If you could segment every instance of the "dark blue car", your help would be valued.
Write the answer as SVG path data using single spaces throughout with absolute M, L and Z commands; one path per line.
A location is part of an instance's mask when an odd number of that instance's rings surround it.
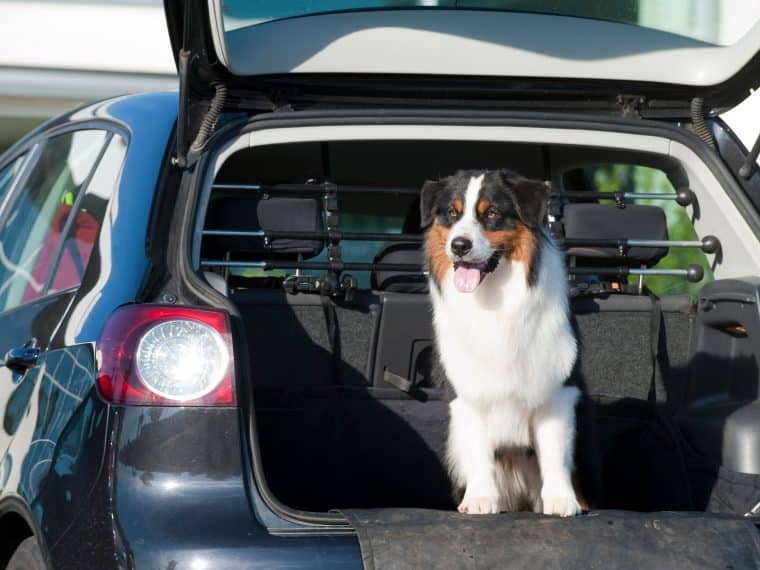
M 634 25 L 624 6 L 605 15 L 575 10 L 509 11 L 512 3 L 474 2 L 464 6 L 410 2 L 245 3 L 166 0 L 165 7 L 180 77 L 179 92 L 124 96 L 84 107 L 43 125 L 0 156 L 0 416 L 0 568 L 400 568 L 559 567 L 760 567 L 760 198 L 759 143 L 750 153 L 717 115 L 739 103 L 760 81 L 760 23 L 728 46 Z M 590 395 L 584 445 L 596 447 L 602 496 L 589 512 L 569 520 L 520 512 L 471 517 L 456 512 L 445 463 L 449 395 L 435 356 L 419 217 L 418 191 L 424 181 L 462 168 L 509 168 L 553 183 L 547 227 L 566 251 L 580 355 L 574 375 Z

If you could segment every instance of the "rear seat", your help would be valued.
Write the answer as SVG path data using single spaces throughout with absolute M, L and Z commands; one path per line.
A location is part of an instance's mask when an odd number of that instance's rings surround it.
M 414 274 L 392 271 L 377 270 L 372 277 L 372 283 L 379 291 L 381 310 L 372 378 L 372 385 L 380 387 L 394 386 L 403 388 L 418 387 L 429 387 L 438 383 L 432 368 L 434 360 L 433 351 L 432 309 L 427 293 L 428 289 L 427 278 L 424 274 Z M 387 243 L 375 258 L 374 263 L 425 263 L 420 243 Z
M 618 400 L 624 398 L 647 401 L 652 367 L 651 360 L 650 335 L 653 301 L 648 296 L 608 293 L 600 296 L 578 296 L 571 299 L 571 308 L 575 318 L 581 351 L 575 374 L 585 382 L 588 392 L 600 400 Z M 587 204 L 569 204 L 564 207 L 563 222 L 565 238 L 644 239 L 668 240 L 666 217 L 661 208 L 655 206 L 629 205 L 623 208 L 613 205 Z M 664 296 L 660 301 L 663 314 L 658 354 L 660 365 L 656 380 L 656 393 L 658 401 L 673 403 L 683 401 L 694 307 L 689 295 Z M 567 253 L 570 276 L 573 265 L 603 267 L 627 266 L 633 268 L 649 268 L 657 264 L 669 251 L 664 247 L 653 248 L 631 247 L 623 257 L 615 247 L 569 247 Z
M 606 294 L 601 296 L 583 296 L 572 298 L 571 305 L 581 350 L 574 375 L 584 382 L 590 394 L 606 401 L 624 398 L 647 401 L 651 371 L 650 333 L 652 301 L 648 296 L 621 294 Z M 379 270 L 373 275 L 373 283 L 378 290 L 381 308 L 372 381 L 373 386 L 399 385 L 392 378 L 397 376 L 409 380 L 415 386 L 428 386 L 440 383 L 441 371 L 435 369 L 436 360 L 433 356 L 432 308 L 427 296 L 426 277 Z M 595 204 L 572 204 L 565 207 L 564 220 L 566 238 L 611 238 L 667 239 L 667 224 L 662 210 L 654 206 L 629 206 L 625 208 Z M 663 316 L 659 350 L 660 366 L 656 385 L 658 401 L 681 402 L 686 383 L 694 305 L 688 294 L 664 297 L 661 302 Z M 578 247 L 568 250 L 569 261 L 580 265 L 651 267 L 667 254 L 667 248 L 631 248 L 623 259 L 616 248 Z M 382 248 L 375 259 L 376 263 L 415 263 L 423 260 L 420 244 L 411 243 L 390 243 Z
M 236 304 L 248 326 L 247 335 L 251 360 L 254 366 L 254 388 L 296 389 L 332 385 L 338 382 L 348 386 L 366 386 L 371 370 L 372 345 L 378 320 L 379 299 L 370 292 L 357 292 L 350 304 L 335 303 L 338 326 L 338 363 L 326 319 L 325 302 L 332 303 L 315 294 L 288 294 L 280 288 L 260 287 L 237 288 L 229 291 L 227 280 L 221 274 L 208 272 L 204 275 L 211 285 L 221 292 L 226 292 Z M 313 198 L 281 198 L 247 194 L 234 196 L 221 196 L 211 200 L 205 225 L 209 229 L 323 231 L 320 202 Z M 324 250 L 324 241 L 286 238 L 275 238 L 266 247 L 263 239 L 207 236 L 203 242 L 204 257 L 222 259 L 234 253 L 236 259 L 308 260 L 317 256 Z M 252 286 L 258 281 L 265 285 L 266 278 L 245 280 Z
M 573 375 L 576 382 L 583 383 L 594 401 L 606 508 L 653 510 L 687 510 L 693 507 L 685 464 L 669 413 L 660 412 L 682 402 L 686 386 L 694 303 L 688 295 L 668 296 L 658 300 L 662 311 L 659 322 L 654 300 L 648 296 L 608 293 L 603 295 L 576 296 L 570 300 L 579 342 L 579 357 Z M 650 206 L 617 206 L 593 204 L 573 204 L 565 206 L 563 219 L 566 238 L 645 239 L 668 239 L 666 220 L 661 208 Z M 625 265 L 632 268 L 651 267 L 667 254 L 667 248 L 630 248 L 624 258 L 616 248 L 572 247 L 567 250 L 569 270 L 572 277 L 572 265 L 605 267 Z M 654 407 L 648 399 L 654 372 Z M 657 345 L 657 364 L 653 367 L 652 341 Z M 618 288 L 625 289 L 625 281 Z
M 275 495 L 298 508 L 321 510 L 343 506 L 414 505 L 430 508 L 450 508 L 450 489 L 444 466 L 447 403 L 439 390 L 414 391 L 412 399 L 398 391 L 400 377 L 419 389 L 439 384 L 441 376 L 433 356 L 432 312 L 424 276 L 377 270 L 371 277 L 375 291 L 359 291 L 350 303 L 329 301 L 337 314 L 338 350 L 331 343 L 323 299 L 316 294 L 288 294 L 278 288 L 234 287 L 230 294 L 246 321 L 260 442 L 267 478 Z M 577 373 L 583 376 L 591 391 L 609 400 L 645 401 L 651 367 L 648 337 L 651 303 L 648 297 L 626 295 L 575 298 L 572 302 L 582 346 Z M 258 208 L 254 221 L 247 215 L 252 205 L 223 199 L 211 206 L 206 227 L 213 228 L 214 219 L 227 228 L 321 231 L 321 217 L 310 215 L 320 207 L 316 200 L 304 199 L 286 204 L 290 211 L 305 212 L 298 216 L 290 215 L 284 227 L 272 228 L 264 209 Z M 272 250 L 249 239 L 234 242 L 215 238 L 204 241 L 204 257 L 234 255 L 249 258 L 309 259 L 319 255 L 325 246 L 321 241 L 288 240 L 287 244 L 275 240 Z M 662 301 L 664 315 L 662 360 L 675 370 L 688 358 L 688 329 L 691 325 L 691 304 L 689 298 L 668 298 Z M 622 438 L 631 436 L 630 423 L 615 416 L 616 409 L 600 407 L 600 422 L 610 457 Z M 416 263 L 423 260 L 419 244 L 393 243 L 380 250 L 376 262 Z M 621 479 L 619 489 L 648 488 L 648 482 L 625 480 L 624 474 L 607 474 L 606 478 Z M 279 205 L 270 203 L 268 209 L 276 213 Z M 625 497 L 611 505 L 626 506 Z M 617 457 L 615 464 L 627 462 Z

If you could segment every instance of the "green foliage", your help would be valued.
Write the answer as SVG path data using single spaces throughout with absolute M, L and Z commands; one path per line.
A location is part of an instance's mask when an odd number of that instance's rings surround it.
M 586 173 L 598 191 L 605 192 L 614 192 L 618 191 L 669 194 L 676 192 L 664 172 L 657 169 L 642 166 L 622 164 L 588 166 Z M 650 276 L 645 279 L 646 286 L 657 296 L 684 293 L 696 297 L 703 285 L 714 279 L 708 258 L 703 252 L 695 248 L 670 248 L 669 253 L 654 267 L 659 268 L 685 268 L 694 262 L 705 268 L 705 277 L 700 283 L 689 283 L 682 277 Z M 637 204 L 654 205 L 662 208 L 666 216 L 668 228 L 669 240 L 700 240 L 695 231 L 687 209 L 680 206 L 674 201 L 667 201 L 643 199 L 633 201 Z M 630 278 L 634 283 L 638 278 Z

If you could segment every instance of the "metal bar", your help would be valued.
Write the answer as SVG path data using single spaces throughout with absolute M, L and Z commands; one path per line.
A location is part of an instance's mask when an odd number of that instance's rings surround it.
M 368 241 L 408 242 L 421 243 L 425 238 L 420 234 L 393 234 L 378 232 L 343 232 L 339 231 L 333 232 L 287 231 L 253 230 L 222 230 L 213 229 L 209 230 L 203 230 L 202 235 L 207 236 L 247 237 L 275 239 L 280 238 L 303 239 L 322 239 Z
M 623 266 L 615 267 L 568 267 L 567 272 L 572 275 L 590 275 L 607 276 L 626 277 L 630 275 L 639 276 L 668 276 L 683 277 L 692 282 L 700 282 L 704 276 L 704 268 L 698 264 L 691 264 L 688 268 L 682 269 L 631 268 Z
M 630 275 L 657 276 L 685 276 L 689 273 L 687 269 L 661 269 L 639 268 L 632 268 L 628 271 Z
M 215 190 L 234 190 L 284 192 L 314 192 L 323 193 L 328 187 L 324 184 L 226 184 L 215 184 L 211 187 Z M 367 193 L 388 194 L 403 194 L 416 195 L 420 193 L 420 188 L 404 187 L 389 187 L 373 186 L 351 185 L 336 185 L 336 191 L 341 192 Z
M 335 241 L 375 241 L 421 243 L 425 240 L 422 234 L 391 234 L 379 232 L 319 232 L 297 231 L 243 230 L 223 230 L 211 229 L 202 231 L 204 236 L 265 238 L 272 239 L 282 238 L 320 240 L 331 238 Z M 640 247 L 647 248 L 692 247 L 699 248 L 708 253 L 714 253 L 716 246 L 711 240 L 661 240 L 627 239 L 585 238 L 568 238 L 563 240 L 558 240 L 558 245 L 566 247 Z
M 203 230 L 202 235 L 207 236 L 245 237 L 251 237 L 262 238 L 269 237 L 269 232 L 262 230 Z M 301 231 L 296 233 L 302 233 Z M 304 233 L 310 233 L 309 231 Z
M 273 269 L 279 269 L 369 271 L 394 271 L 416 273 L 424 273 L 424 267 L 420 264 L 369 263 L 355 262 L 343 262 L 339 263 L 319 262 L 278 261 L 274 260 L 256 261 L 200 260 L 203 267 L 230 267 L 253 268 L 268 270 Z M 666 269 L 615 267 L 568 267 L 568 274 L 610 276 L 625 277 L 629 275 L 658 276 L 671 276 L 686 277 L 690 279 L 698 277 L 697 281 L 702 279 L 703 271 L 699 266 L 693 265 L 686 269 Z
M 212 189 L 217 190 L 246 190 L 257 191 L 262 189 L 262 185 L 256 184 L 234 184 L 220 183 L 212 185 Z
M 695 247 L 702 248 L 704 244 L 702 241 L 694 240 L 658 240 L 636 239 L 628 239 L 626 244 L 630 247 Z
M 422 264 L 407 264 L 348 262 L 333 263 L 329 262 L 316 262 L 280 261 L 276 260 L 254 261 L 208 260 L 201 260 L 201 265 L 207 267 L 236 267 L 266 269 L 291 269 L 314 270 L 328 270 L 369 271 L 380 270 L 419 273 L 425 273 Z
M 557 192 L 553 192 L 549 195 L 554 198 L 576 199 L 581 201 L 586 200 L 608 199 L 620 203 L 624 200 L 632 200 L 641 199 L 673 201 L 684 207 L 693 203 L 696 197 L 692 190 L 686 188 L 682 188 L 673 193 L 666 194 L 643 192 L 609 192 L 587 191 L 568 190 Z
M 626 239 L 584 238 L 567 238 L 563 240 L 558 240 L 558 244 L 567 247 L 617 247 L 621 246 L 628 247 L 658 248 L 663 247 L 693 247 L 702 248 L 704 245 L 702 241 L 666 240 Z
M 642 199 L 675 201 L 684 206 L 693 202 L 694 194 L 690 189 L 680 189 L 675 193 L 667 194 L 640 192 L 608 192 L 568 190 L 559 192 L 552 192 L 550 196 L 556 198 L 591 200 L 605 199 L 616 200 L 622 199 L 629 200 Z M 328 189 L 331 183 L 297 184 L 242 184 L 218 183 L 211 186 L 215 190 L 273 191 L 288 192 L 317 192 L 321 193 Z M 336 192 L 416 195 L 420 193 L 420 188 L 412 187 L 395 187 L 356 185 L 339 185 L 333 185 Z

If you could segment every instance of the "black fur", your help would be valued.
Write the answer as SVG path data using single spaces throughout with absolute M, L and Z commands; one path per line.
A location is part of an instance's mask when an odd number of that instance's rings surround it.
M 436 181 L 426 181 L 421 190 L 420 207 L 420 220 L 422 229 L 429 227 L 436 218 L 442 227 L 450 227 L 457 221 L 446 214 L 456 199 L 464 200 L 469 179 L 485 174 L 479 198 L 489 200 L 500 215 L 497 219 L 489 220 L 485 213 L 479 216 L 480 221 L 486 231 L 510 229 L 514 227 L 514 223 L 518 218 L 531 230 L 538 231 L 542 227 L 546 214 L 550 189 L 549 185 L 541 181 L 525 178 L 509 170 L 490 171 L 478 170 L 460 170 L 454 174 Z

